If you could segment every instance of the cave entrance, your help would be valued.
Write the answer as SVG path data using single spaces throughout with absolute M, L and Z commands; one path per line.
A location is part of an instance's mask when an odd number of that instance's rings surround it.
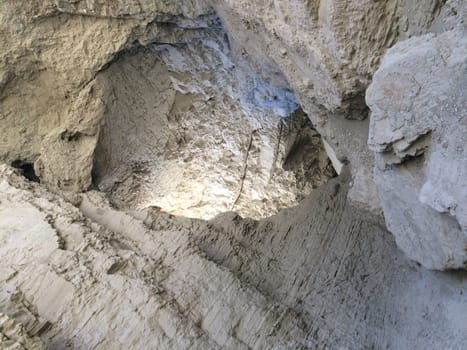
M 95 154 L 93 175 L 96 186 L 108 194 L 115 206 L 131 209 L 158 208 L 168 213 L 189 217 L 208 219 L 227 211 L 236 211 L 243 216 L 258 218 L 269 216 L 283 208 L 293 206 L 316 187 L 336 175 L 323 147 L 322 140 L 297 102 L 293 92 L 279 70 L 269 66 L 259 72 L 252 67 L 247 55 L 234 52 L 217 18 L 202 18 L 203 23 L 175 31 L 172 24 L 165 29 L 159 26 L 164 44 L 153 44 L 133 50 L 122 55 L 97 77 L 105 91 L 105 109 L 104 120 Z
M 35 172 L 33 163 L 25 161 L 19 159 L 14 161 L 11 164 L 11 166 L 19 170 L 24 177 L 30 181 L 40 183 L 40 179 L 39 178 L 36 174 Z

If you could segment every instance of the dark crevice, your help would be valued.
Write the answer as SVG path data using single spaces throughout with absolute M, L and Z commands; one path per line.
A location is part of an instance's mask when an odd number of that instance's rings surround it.
M 28 162 L 21 160 L 16 160 L 11 163 L 11 166 L 15 168 L 20 170 L 21 174 L 27 179 L 34 182 L 40 183 L 40 179 L 36 174 L 34 168 L 33 163 Z
M 81 138 L 82 134 L 79 132 L 73 132 L 68 130 L 64 130 L 60 135 L 61 140 L 69 142 L 76 141 L 77 141 Z
M 316 130 L 311 123 L 307 116 L 300 107 L 295 113 L 285 120 L 285 133 L 294 134 L 293 141 L 288 147 L 288 151 L 283 164 L 283 169 L 289 171 L 293 171 L 295 175 L 300 189 L 303 190 L 310 184 L 314 189 L 325 183 L 328 179 L 338 176 L 328 157 L 324 152 L 321 135 Z M 304 199 L 304 194 L 298 195 L 299 200 Z

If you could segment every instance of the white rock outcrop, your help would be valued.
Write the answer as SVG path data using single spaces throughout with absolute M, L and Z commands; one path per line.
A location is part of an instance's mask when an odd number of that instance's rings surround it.
M 375 178 L 384 212 L 387 226 L 396 237 L 398 244 L 409 257 L 432 269 L 465 268 L 467 263 L 467 60 L 467 36 L 464 30 L 457 29 L 437 35 L 429 34 L 404 41 L 396 45 L 388 51 L 367 92 L 367 101 L 372 112 L 368 145 L 376 152 Z

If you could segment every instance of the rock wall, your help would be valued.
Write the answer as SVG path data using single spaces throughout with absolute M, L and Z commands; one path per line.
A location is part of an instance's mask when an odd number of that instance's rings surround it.
M 232 57 L 244 57 L 255 72 L 271 77 L 278 73 L 294 92 L 296 99 L 332 152 L 333 158 L 350 165 L 353 178 L 349 198 L 359 205 L 376 213 L 382 209 L 389 229 L 394 233 L 401 248 L 412 258 L 430 268 L 441 269 L 464 268 L 466 259 L 465 204 L 465 118 L 465 22 L 465 0 L 381 1 L 360 0 L 284 1 L 230 1 L 226 0 L 186 1 L 34 1 L 2 2 L 0 6 L 0 43 L 3 49 L 0 53 L 0 160 L 9 163 L 32 165 L 38 178 L 51 189 L 79 192 L 90 189 L 101 127 L 108 115 L 110 103 L 103 77 L 129 50 L 177 41 L 183 31 L 195 36 L 206 24 L 201 19 L 216 13 L 227 32 Z M 273 196 L 257 196 L 256 200 L 284 201 L 273 207 L 294 202 L 295 190 L 281 196 L 281 186 L 289 187 L 293 180 L 283 182 L 274 196 L 266 185 L 263 191 Z M 265 215 L 266 210 L 257 203 L 254 215 Z M 365 103 L 365 89 L 374 79 Z M 390 92 L 394 81 L 399 93 Z M 394 96 L 401 100 L 392 104 Z M 368 104 L 372 114 L 370 124 Z M 420 70 L 419 77 L 412 70 Z
M 99 128 L 103 113 L 100 92 L 95 86 L 95 78 L 99 71 L 106 68 L 119 52 L 134 45 L 135 39 L 145 40 L 147 24 L 168 21 L 176 15 L 196 16 L 208 12 L 208 8 L 192 3 L 182 6 L 176 2 L 170 5 L 148 1 L 144 2 L 60 1 L 26 1 L 22 2 L 2 2 L 0 9 L 2 34 L 0 44 L 8 50 L 1 50 L 0 97 L 2 105 L 0 118 L 4 132 L 0 144 L 1 159 L 8 162 L 20 159 L 35 164 L 36 171 L 43 182 L 54 188 L 77 191 L 90 188 L 94 149 L 97 143 Z
M 50 349 L 112 349 L 124 347 L 134 349 L 264 349 L 368 348 L 403 349 L 463 349 L 467 344 L 466 331 L 467 286 L 465 272 L 445 273 L 429 271 L 408 260 L 395 246 L 392 236 L 372 220 L 373 216 L 350 205 L 347 200 L 348 173 L 332 180 L 315 191 L 297 207 L 261 221 L 243 219 L 234 213 L 225 213 L 209 222 L 177 217 L 149 209 L 144 212 L 123 212 L 112 208 L 100 192 L 89 192 L 80 196 L 70 195 L 65 199 L 23 179 L 8 168 L 0 166 L 0 232 L 2 264 L 0 268 L 0 309 L 22 323 L 28 335 L 39 335 Z
M 177 35 L 177 28 L 196 25 L 194 19 L 215 9 L 228 29 L 230 40 L 238 53 L 249 56 L 251 61 L 256 61 L 259 71 L 267 72 L 272 67 L 278 67 L 285 75 L 312 122 L 341 160 L 349 159 L 354 175 L 353 198 L 373 210 L 380 207 L 372 178 L 373 157 L 366 147 L 367 127 L 367 111 L 364 101 L 364 92 L 386 48 L 392 45 L 399 36 L 399 19 L 404 11 L 404 29 L 406 34 L 423 31 L 439 12 L 436 2 L 424 1 L 408 10 L 398 1 L 383 2 L 363 1 L 277 1 L 273 2 L 221 1 L 210 2 L 198 1 L 161 3 L 150 1 L 45 1 L 26 1 L 22 3 L 3 3 L 1 8 L 4 47 L 9 47 L 2 54 L 1 84 L 2 120 L 11 132 L 5 134 L 0 144 L 1 158 L 9 162 L 19 159 L 36 163 L 36 170 L 44 182 L 50 186 L 77 191 L 89 188 L 91 182 L 92 156 L 97 140 L 102 112 L 101 97 L 94 81 L 99 72 L 107 67 L 119 52 L 134 46 L 135 42 L 145 45 L 161 39 L 159 33 L 167 33 L 167 25 L 173 29 L 173 37 Z
M 383 2 L 367 1 L 285 1 L 277 0 L 272 2 L 268 1 L 218 1 L 216 8 L 226 22 L 230 32 L 237 42 L 256 58 L 259 66 L 271 60 L 281 68 L 296 93 L 301 104 L 320 133 L 334 150 L 340 160 L 349 162 L 352 169 L 353 181 L 350 198 L 365 208 L 375 211 L 380 207 L 377 191 L 373 179 L 373 153 L 368 150 L 366 143 L 368 132 L 368 111 L 364 99 L 365 91 L 386 50 L 399 39 L 426 31 L 439 13 L 442 6 L 439 1 L 387 1 Z
M 121 207 L 133 208 L 158 207 L 171 214 L 208 219 L 222 212 L 234 210 L 245 216 L 258 218 L 275 214 L 281 208 L 292 206 L 334 174 L 320 137 L 299 107 L 291 90 L 279 70 L 264 76 L 254 70 L 245 58 L 233 56 L 223 28 L 217 16 L 204 16 L 195 27 L 185 28 L 173 25 L 159 31 L 157 43 L 126 53 L 98 76 L 97 82 L 103 92 L 104 118 L 95 154 L 94 169 L 95 182 L 100 189 L 110 194 L 114 203 Z
M 50 349 L 113 349 L 122 347 L 136 349 L 221 349 L 269 348 L 286 344 L 291 347 L 301 347 L 306 338 L 299 316 L 285 306 L 273 301 L 239 280 L 231 273 L 207 259 L 193 243 L 189 227 L 198 224 L 187 219 L 175 229 L 152 230 L 150 219 L 113 210 L 98 192 L 82 198 L 70 197 L 79 209 L 67 201 L 19 178 L 3 166 L 2 170 L 1 192 L 0 227 L 2 266 L 0 270 L 0 309 L 23 323 L 28 334 L 41 335 Z
M 369 146 L 376 154 L 375 178 L 388 227 L 394 234 L 398 244 L 409 257 L 432 269 L 454 269 L 467 267 L 467 153 L 465 149 L 467 137 L 467 38 L 464 25 L 462 21 L 449 30 L 438 34 L 429 34 L 412 38 L 397 44 L 388 51 L 367 92 L 367 102 L 372 112 L 369 137 Z
M 276 0 L 228 0 L 182 1 L 28 0 L 0 2 L 0 93 L 0 161 L 18 166 L 33 182 L 28 182 L 7 166 L 0 165 L 0 313 L 0 344 L 0 348 L 43 348 L 37 336 L 51 349 L 218 349 L 467 349 L 467 285 L 465 271 L 450 271 L 466 268 L 466 134 L 466 1 Z M 228 211 L 208 221 L 177 217 L 172 214 L 205 218 L 230 210 L 254 217 L 274 216 L 256 220 Z M 326 151 L 340 176 L 333 180 Z M 379 213 L 393 236 L 384 229 Z

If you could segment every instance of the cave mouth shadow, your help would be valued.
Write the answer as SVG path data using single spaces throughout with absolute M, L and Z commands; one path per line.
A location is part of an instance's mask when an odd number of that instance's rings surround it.
M 34 168 L 34 164 L 20 159 L 18 159 L 11 162 L 11 166 L 14 168 L 18 169 L 21 175 L 28 180 L 33 182 L 40 183 L 40 179 L 36 174 Z

